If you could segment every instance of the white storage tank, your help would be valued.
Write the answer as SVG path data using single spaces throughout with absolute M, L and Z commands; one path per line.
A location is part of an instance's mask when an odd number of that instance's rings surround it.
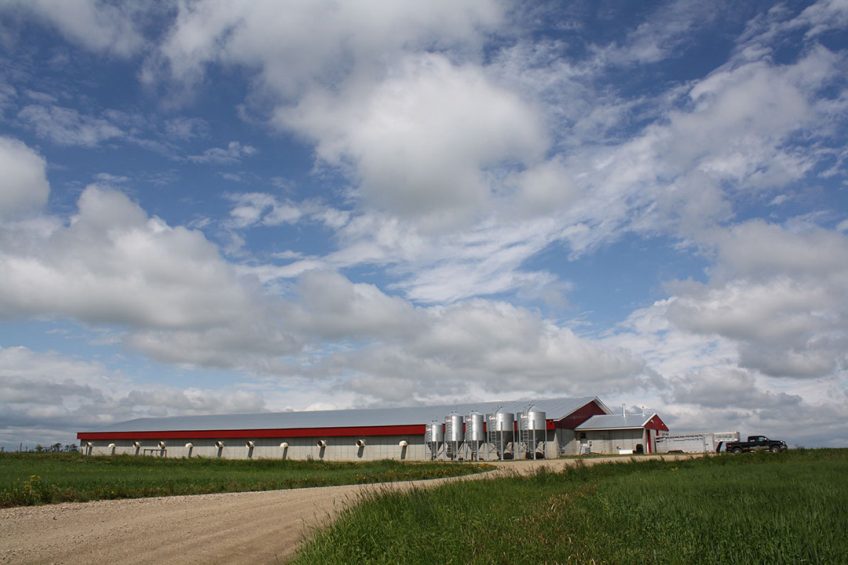
M 444 440 L 444 429 L 442 423 L 434 420 L 427 425 L 425 433 L 425 443 L 442 443 Z
M 426 425 L 425 432 L 425 443 L 431 454 L 431 459 L 436 459 L 439 453 L 441 447 L 444 441 L 444 429 L 441 422 L 435 420 Z
M 510 434 L 514 433 L 515 413 L 499 411 L 498 412 L 489 416 L 489 427 L 490 431 Z
M 447 450 L 447 454 L 450 459 L 454 459 L 458 456 L 459 450 L 464 438 L 464 420 L 462 415 L 456 413 L 452 413 L 445 418 L 445 438 Z
M 464 438 L 464 421 L 463 416 L 455 413 L 453 413 L 445 418 L 445 441 L 452 443 L 461 443 Z
M 527 429 L 535 431 L 546 431 L 547 427 L 546 414 L 544 411 L 532 410 L 527 412 Z
M 488 442 L 495 447 L 499 459 L 511 458 L 514 454 L 507 451 L 511 442 L 514 442 L 514 434 L 515 414 L 511 412 L 506 412 L 499 409 L 497 412 L 488 416 Z
M 465 443 L 467 448 L 470 452 L 470 456 L 471 460 L 479 460 L 479 456 L 480 446 L 486 441 L 485 424 L 485 419 L 484 415 L 478 412 L 470 412 L 465 419 Z
M 485 429 L 484 422 L 485 422 L 483 414 L 476 412 L 472 412 L 466 416 L 465 438 L 466 442 L 485 442 Z
M 534 459 L 544 456 L 547 428 L 546 412 L 532 409 L 519 415 L 519 421 L 520 443 L 527 457 Z

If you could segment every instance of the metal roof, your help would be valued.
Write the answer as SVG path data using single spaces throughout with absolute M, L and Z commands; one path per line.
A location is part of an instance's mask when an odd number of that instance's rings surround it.
M 616 415 L 597 415 L 593 416 L 578 426 L 576 430 L 580 431 L 593 430 L 628 429 L 643 428 L 656 413 L 655 412 L 648 414 L 629 414 L 625 416 L 620 414 Z
M 144 418 L 113 424 L 90 431 L 113 432 L 200 430 L 228 430 L 384 426 L 426 424 L 434 420 L 441 421 L 452 412 L 463 414 L 475 411 L 482 413 L 493 413 L 500 409 L 507 412 L 523 412 L 531 408 L 546 412 L 546 418 L 556 420 L 562 419 L 588 403 L 595 401 L 605 410 L 610 411 L 597 397 L 531 399 L 519 401 L 480 402 L 435 406 L 419 406 L 392 408 L 289 412 Z

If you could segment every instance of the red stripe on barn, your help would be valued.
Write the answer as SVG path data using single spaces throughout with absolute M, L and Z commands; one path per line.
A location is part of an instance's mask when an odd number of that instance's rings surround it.
M 175 439 L 249 439 L 272 438 L 298 438 L 373 436 L 423 435 L 425 431 L 425 425 L 409 425 L 374 426 L 311 428 L 268 429 L 218 430 L 182 430 L 160 431 L 140 431 L 80 432 L 76 435 L 79 440 L 152 440 Z
M 81 432 L 77 433 L 77 439 L 86 441 L 105 440 L 150 440 L 173 439 L 228 439 L 291 438 L 302 437 L 306 438 L 329 437 L 382 436 L 411 435 L 423 435 L 425 431 L 425 425 L 414 425 L 370 426 L 348 427 L 315 428 L 263 429 L 229 430 L 190 430 L 103 432 Z M 546 420 L 547 431 L 555 429 L 554 420 Z

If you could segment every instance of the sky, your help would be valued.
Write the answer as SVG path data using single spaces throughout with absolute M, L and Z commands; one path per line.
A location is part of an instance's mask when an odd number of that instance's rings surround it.
M 597 396 L 613 408 L 658 410 L 673 432 L 701 430 L 765 434 L 807 447 L 848 445 L 848 2 L 511 2 L 498 0 L 229 1 L 110 2 L 91 0 L 0 0 L 0 446 L 74 441 L 74 432 L 137 417 L 412 405 L 551 396 Z

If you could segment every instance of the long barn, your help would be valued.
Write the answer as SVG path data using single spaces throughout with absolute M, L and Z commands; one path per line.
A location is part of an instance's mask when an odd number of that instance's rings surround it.
M 579 427 L 592 418 L 611 415 L 610 409 L 597 397 L 580 397 L 391 408 L 172 417 L 137 419 L 77 434 L 84 453 L 95 455 L 125 454 L 176 457 L 311 459 L 329 461 L 391 459 L 419 460 L 438 459 L 490 459 L 528 457 L 552 458 L 586 452 L 585 440 L 581 443 Z M 614 442 L 603 445 L 604 452 L 614 452 Z M 638 449 L 632 441 L 627 447 Z M 650 451 L 650 442 L 643 449 Z

